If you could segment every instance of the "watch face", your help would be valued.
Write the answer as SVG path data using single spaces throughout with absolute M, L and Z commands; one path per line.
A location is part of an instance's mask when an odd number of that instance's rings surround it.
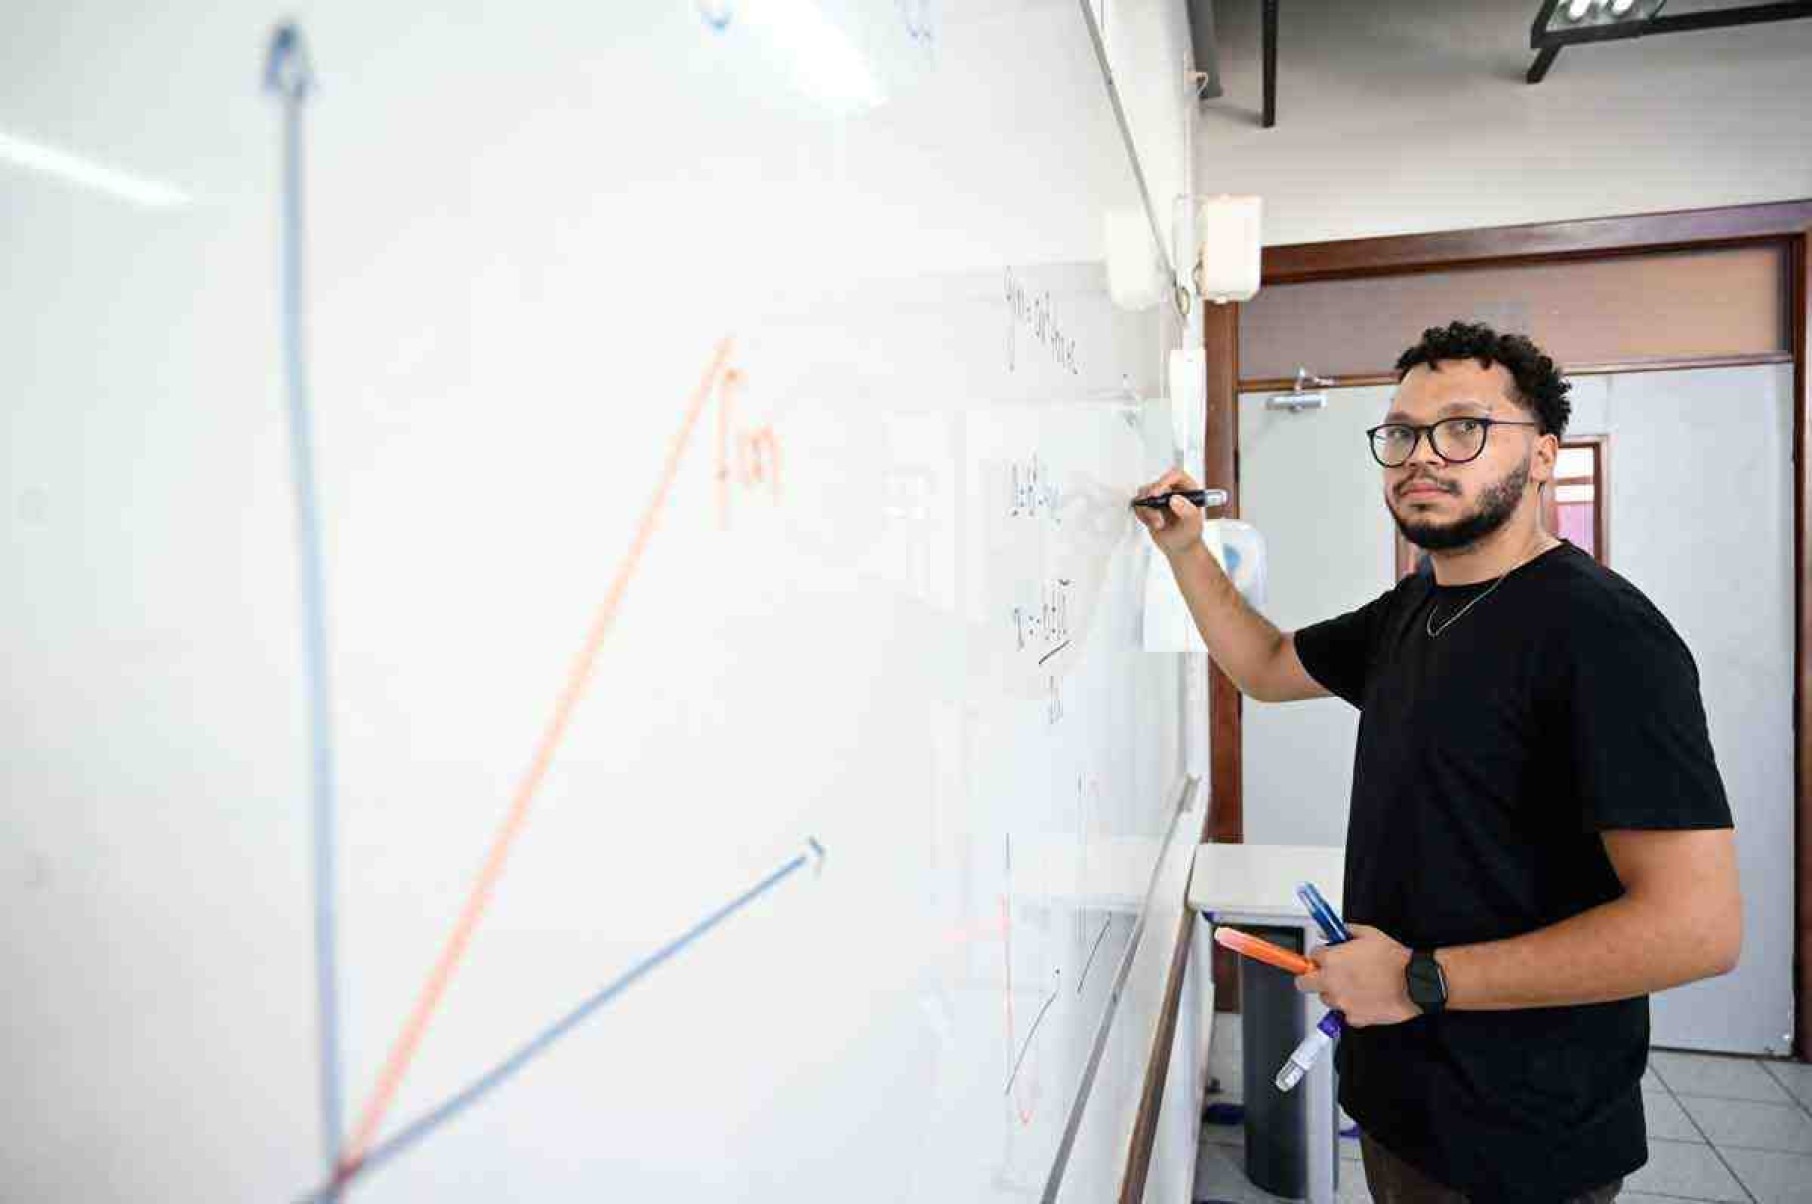
M 1424 1008 L 1444 1005 L 1446 994 L 1440 968 L 1432 957 L 1418 954 L 1411 958 L 1407 971 L 1408 989 L 1412 1002 Z

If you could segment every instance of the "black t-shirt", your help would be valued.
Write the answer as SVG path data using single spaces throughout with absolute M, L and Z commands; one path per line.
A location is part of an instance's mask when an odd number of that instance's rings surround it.
M 1598 834 L 1607 829 L 1726 828 L 1733 822 L 1709 741 L 1694 659 L 1666 619 L 1635 587 L 1565 542 L 1519 567 L 1497 585 L 1439 587 L 1428 574 L 1411 576 L 1364 608 L 1295 633 L 1297 655 L 1317 682 L 1360 709 L 1344 886 L 1345 918 L 1379 928 L 1412 949 L 1452 947 L 1524 935 L 1614 899 L 1623 891 Z M 1557 1201 L 1628 1175 L 1648 1158 L 1640 1082 L 1646 1063 L 1650 1018 L 1646 996 L 1598 1005 L 1420 1016 L 1403 1024 L 1348 1030 L 1337 1049 L 1341 1104 L 1377 1141 L 1435 1178 L 1481 1201 Z

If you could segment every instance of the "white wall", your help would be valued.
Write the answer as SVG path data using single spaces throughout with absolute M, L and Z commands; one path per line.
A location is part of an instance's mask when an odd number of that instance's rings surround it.
M 1277 126 L 1262 130 L 1259 4 L 1219 4 L 1216 12 L 1224 95 L 1204 109 L 1196 134 L 1197 189 L 1263 195 L 1266 245 L 1719 206 L 1812 197 L 1812 20 L 1665 36 L 1563 51 L 1539 86 L 1522 82 L 1533 55 L 1526 43 L 1537 0 L 1396 0 L 1392 3 L 1284 3 L 1281 8 Z M 1707 5 L 1669 4 L 1670 13 Z

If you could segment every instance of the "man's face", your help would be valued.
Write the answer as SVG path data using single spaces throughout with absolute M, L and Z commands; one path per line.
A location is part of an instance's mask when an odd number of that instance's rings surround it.
M 1449 463 L 1435 453 L 1425 432 L 1405 464 L 1384 470 L 1385 502 L 1404 537 L 1422 548 L 1438 551 L 1468 546 L 1500 529 L 1527 496 L 1529 484 L 1551 477 L 1555 440 L 1532 425 L 1488 428 L 1483 453 L 1467 463 Z M 1512 401 L 1513 377 L 1498 363 L 1487 369 L 1471 359 L 1439 362 L 1439 372 L 1424 364 L 1412 369 L 1401 383 L 1385 422 L 1427 426 L 1444 419 L 1468 417 L 1532 423 L 1535 416 Z

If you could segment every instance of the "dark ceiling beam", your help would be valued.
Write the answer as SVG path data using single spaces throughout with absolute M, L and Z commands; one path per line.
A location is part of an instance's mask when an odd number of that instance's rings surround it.
M 1264 128 L 1272 128 L 1276 123 L 1276 98 L 1279 0 L 1263 0 L 1263 113 L 1262 124 Z

